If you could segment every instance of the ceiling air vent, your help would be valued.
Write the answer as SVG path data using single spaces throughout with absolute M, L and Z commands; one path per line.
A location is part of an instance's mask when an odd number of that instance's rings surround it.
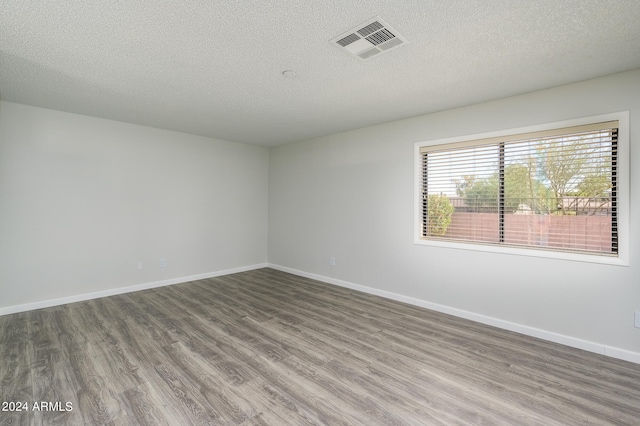
M 357 56 L 362 59 L 367 59 L 371 57 L 408 43 L 397 31 L 393 29 L 384 21 L 377 17 L 365 22 L 333 39 L 329 42 L 336 44 L 350 53 Z

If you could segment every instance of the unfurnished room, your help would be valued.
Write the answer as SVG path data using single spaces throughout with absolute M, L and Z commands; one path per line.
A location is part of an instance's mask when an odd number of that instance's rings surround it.
M 635 0 L 357 1 L 40 1 L 2 0 L 0 10 L 0 425 L 640 425 L 640 154 L 640 2 Z

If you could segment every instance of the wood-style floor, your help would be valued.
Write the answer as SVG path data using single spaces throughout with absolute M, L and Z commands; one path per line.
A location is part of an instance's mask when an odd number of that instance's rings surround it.
M 29 411 L 15 412 L 0 411 L 0 425 L 191 425 L 212 424 L 235 425 L 450 425 L 457 424 L 544 425 L 640 425 L 640 365 L 612 359 L 396 302 L 268 269 L 259 270 L 0 317 L 0 402 L 27 402 Z M 42 401 L 53 411 L 34 411 L 33 403 Z M 72 411 L 63 411 L 69 401 Z

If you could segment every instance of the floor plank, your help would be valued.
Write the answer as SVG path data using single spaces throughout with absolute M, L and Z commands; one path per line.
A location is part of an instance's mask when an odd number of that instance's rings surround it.
M 71 402 L 73 411 L 52 410 L 0 413 L 0 425 L 246 425 L 447 425 L 456 424 L 553 425 L 640 425 L 640 365 L 601 356 L 387 299 L 265 268 L 236 274 L 0 317 L 0 396 L 3 401 L 46 402 L 45 409 Z

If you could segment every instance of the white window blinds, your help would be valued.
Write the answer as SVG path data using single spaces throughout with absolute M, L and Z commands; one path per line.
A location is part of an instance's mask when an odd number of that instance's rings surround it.
M 580 126 L 437 146 L 424 146 L 420 148 L 422 171 L 421 238 L 457 241 L 616 256 L 618 252 L 616 177 L 618 121 L 611 121 Z

